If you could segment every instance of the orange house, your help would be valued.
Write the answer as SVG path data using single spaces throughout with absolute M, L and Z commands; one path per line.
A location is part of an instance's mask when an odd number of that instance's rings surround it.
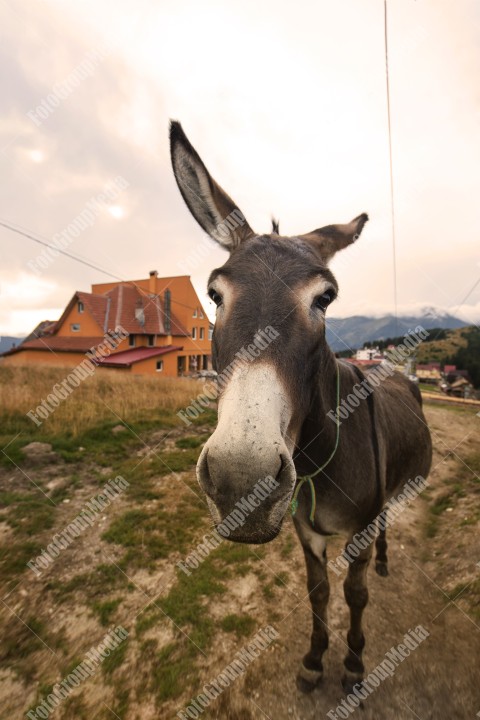
M 159 278 L 157 271 L 151 271 L 148 279 L 92 285 L 92 293 L 76 291 L 57 322 L 43 321 L 21 344 L 2 355 L 2 363 L 12 365 L 40 364 L 62 366 L 75 366 L 85 358 L 85 353 L 104 342 L 106 333 L 120 327 L 129 335 L 101 362 L 100 367 L 108 367 L 139 374 L 160 374 L 168 376 L 181 376 L 211 369 L 211 324 L 188 276 Z

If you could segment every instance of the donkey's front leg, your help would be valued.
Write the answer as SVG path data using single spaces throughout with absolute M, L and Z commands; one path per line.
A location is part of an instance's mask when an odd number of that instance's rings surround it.
M 344 590 L 345 598 L 350 610 L 350 629 L 347 635 L 348 653 L 344 661 L 345 673 L 341 681 L 346 694 L 352 692 L 354 685 L 362 680 L 364 675 L 364 668 L 362 657 L 365 640 L 362 628 L 362 618 L 363 612 L 368 602 L 367 571 L 372 554 L 372 543 L 362 550 L 350 565 L 344 584 Z M 352 542 L 350 537 L 347 547 Z
M 329 594 L 329 585 L 326 566 L 326 545 L 325 538 L 299 524 L 295 523 L 298 534 L 302 543 L 306 562 L 307 574 L 307 583 L 313 616 L 313 628 L 311 636 L 311 644 L 309 652 L 304 656 L 300 669 L 297 675 L 297 687 L 303 692 L 311 692 L 321 682 L 323 674 L 322 658 L 323 654 L 328 647 L 328 639 L 326 619 Z

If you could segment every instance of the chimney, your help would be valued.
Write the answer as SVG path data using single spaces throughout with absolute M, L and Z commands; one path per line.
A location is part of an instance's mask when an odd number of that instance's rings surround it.
M 164 329 L 166 334 L 170 336 L 171 334 L 171 291 L 167 288 L 164 293 Z
M 154 270 L 153 270 L 149 272 L 149 294 L 152 295 L 156 294 L 156 280 L 158 276 L 158 271 Z
M 136 304 L 135 314 L 135 318 L 139 324 L 143 327 L 145 323 L 145 317 L 143 305 L 142 301 L 139 297 Z

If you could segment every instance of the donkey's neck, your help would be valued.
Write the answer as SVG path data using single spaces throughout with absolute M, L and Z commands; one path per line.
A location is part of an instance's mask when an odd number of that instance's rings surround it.
M 330 455 L 335 445 L 337 428 L 336 423 L 327 415 L 331 410 L 335 412 L 337 401 L 337 372 L 341 373 L 341 368 L 332 352 L 328 349 L 322 356 L 322 364 L 312 384 L 310 409 L 304 421 L 294 455 L 295 466 L 299 475 L 310 474 L 323 464 Z

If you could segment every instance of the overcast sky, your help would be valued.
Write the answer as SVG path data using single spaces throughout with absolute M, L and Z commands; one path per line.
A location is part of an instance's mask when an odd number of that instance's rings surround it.
M 204 242 L 204 235 L 186 209 L 175 183 L 169 162 L 168 119 L 179 119 L 210 171 L 234 199 L 257 232 L 269 231 L 271 214 L 279 217 L 281 234 L 299 234 L 329 223 L 346 222 L 366 210 L 371 219 L 358 243 L 331 262 L 340 285 L 340 298 L 330 310 L 333 317 L 393 311 L 392 253 L 382 0 L 298 0 L 294 3 L 269 0 L 174 0 L 0 0 L 0 74 L 1 222 L 13 223 L 48 241 L 68 228 L 117 179 L 123 186 L 107 204 L 96 205 L 92 224 L 70 240 L 67 250 L 123 279 L 139 279 L 155 268 L 163 276 L 190 273 L 203 301 L 208 271 L 226 261 L 225 252 Z M 400 311 L 434 305 L 474 321 L 480 321 L 480 285 L 462 301 L 480 276 L 479 229 L 480 161 L 480 3 L 472 0 L 389 0 L 390 77 L 396 217 L 398 302 Z M 88 291 L 91 284 L 110 280 L 106 274 L 61 256 L 39 269 L 41 246 L 0 226 L 0 335 L 24 335 L 43 319 L 57 319 L 75 289 Z M 84 74 L 74 87 L 66 80 Z M 200 262 L 195 251 L 204 248 Z

